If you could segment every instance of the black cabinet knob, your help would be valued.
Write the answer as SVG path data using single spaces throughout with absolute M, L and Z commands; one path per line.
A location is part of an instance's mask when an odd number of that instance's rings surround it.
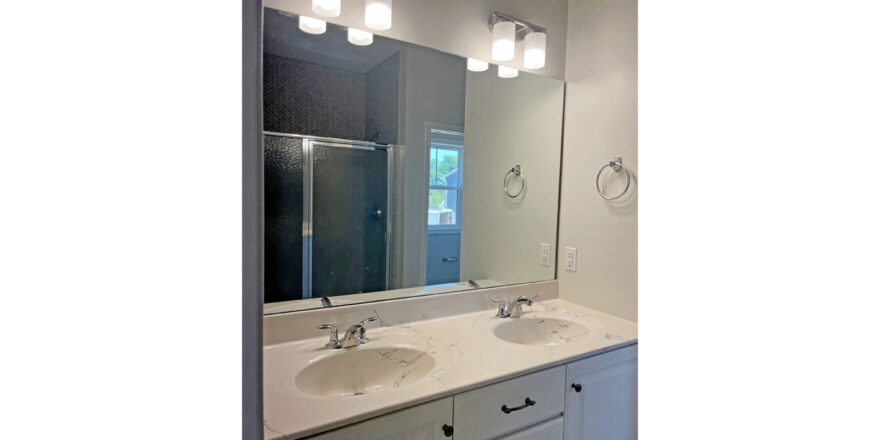
M 454 428 L 452 426 L 444 424 L 442 427 L 443 432 L 445 437 L 450 437 L 452 436 L 454 432 Z
M 575 390 L 575 392 L 580 393 L 582 389 L 582 385 L 580 384 L 571 383 L 571 388 Z

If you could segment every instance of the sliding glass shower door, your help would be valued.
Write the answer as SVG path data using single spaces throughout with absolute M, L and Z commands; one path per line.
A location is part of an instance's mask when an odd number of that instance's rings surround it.
M 386 150 L 348 144 L 313 141 L 306 141 L 310 145 L 312 181 L 311 240 L 311 297 L 318 297 L 386 290 L 387 277 L 388 185 L 388 154 Z

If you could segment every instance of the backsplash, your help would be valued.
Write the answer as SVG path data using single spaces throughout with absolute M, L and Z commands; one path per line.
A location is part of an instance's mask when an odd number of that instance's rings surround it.
M 323 336 L 326 331 L 315 329 L 317 325 L 330 323 L 342 329 L 369 316 L 379 316 L 384 326 L 390 324 L 397 325 L 484 310 L 494 310 L 497 306 L 491 303 L 490 299 L 500 299 L 508 302 L 520 296 L 526 296 L 539 301 L 544 301 L 558 298 L 558 283 L 554 280 L 505 286 L 422 297 L 416 297 L 311 310 L 265 316 L 263 322 L 263 342 L 266 346 Z

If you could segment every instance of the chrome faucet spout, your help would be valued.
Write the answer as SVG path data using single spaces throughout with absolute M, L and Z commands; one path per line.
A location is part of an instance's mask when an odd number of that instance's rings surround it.
M 522 315 L 522 305 L 525 304 L 529 306 L 533 306 L 533 300 L 524 296 L 519 297 L 508 305 L 502 300 L 490 300 L 494 303 L 498 305 L 498 310 L 496 314 L 497 317 L 502 318 L 518 317 Z
M 341 340 L 338 335 L 338 330 L 334 325 L 324 324 L 317 326 L 318 329 L 331 329 L 330 340 L 324 347 L 331 349 L 348 348 L 358 346 L 370 341 L 366 336 L 366 331 L 365 324 L 380 319 L 374 316 L 365 319 L 357 324 L 353 325 L 346 330 Z
M 366 331 L 365 324 L 380 319 L 374 316 L 362 320 L 360 323 L 353 325 L 346 330 L 341 345 L 342 348 L 348 348 L 357 346 L 369 342 L 369 340 L 366 336 Z

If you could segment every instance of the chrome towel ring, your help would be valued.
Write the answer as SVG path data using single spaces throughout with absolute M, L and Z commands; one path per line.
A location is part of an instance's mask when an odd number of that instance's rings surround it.
M 619 198 L 627 192 L 630 186 L 631 180 L 631 174 L 629 170 L 622 165 L 622 157 L 614 157 L 611 161 L 602 167 L 597 174 L 596 183 L 596 188 L 600 196 L 607 200 L 614 200 Z M 626 174 L 626 185 L 623 191 L 619 194 L 615 196 L 609 196 L 604 193 L 601 188 L 599 182 L 602 173 L 607 166 L 611 168 L 616 172 L 623 170 Z
M 520 165 L 518 164 L 513 167 L 505 174 L 503 184 L 504 191 L 509 198 L 515 198 L 521 195 L 526 185 L 526 177 L 522 174 Z M 520 190 L 515 194 L 511 194 L 511 193 L 508 187 L 508 179 L 511 174 L 515 176 L 519 176 L 522 180 L 522 184 Z

